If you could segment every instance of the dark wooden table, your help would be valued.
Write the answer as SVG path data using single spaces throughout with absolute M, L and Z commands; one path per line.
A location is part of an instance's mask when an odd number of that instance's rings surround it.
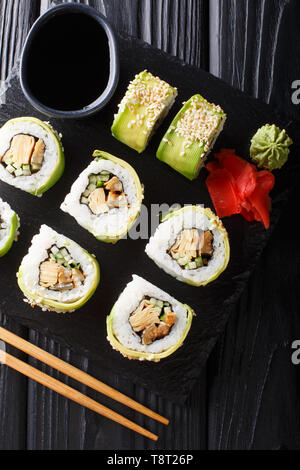
M 175 406 L 139 387 L 126 382 L 111 371 L 101 370 L 93 361 L 61 347 L 52 340 L 11 321 L 4 312 L 0 313 L 0 324 L 97 377 L 171 418 L 170 427 L 162 432 L 158 444 L 154 444 L 74 404 L 14 372 L 1 366 L 0 377 L 0 449 L 146 449 L 150 448 L 174 450 L 219 449 L 300 449 L 300 368 L 291 363 L 291 341 L 300 338 L 300 245 L 295 223 L 299 217 L 300 187 L 297 187 L 238 305 L 189 398 L 183 406 Z M 238 88 L 273 105 L 294 118 L 300 118 L 300 106 L 292 103 L 292 82 L 300 79 L 300 0 L 85 0 L 106 15 L 116 30 L 124 31 L 185 60 L 189 63 L 206 69 Z M 0 80 L 5 79 L 16 61 L 29 28 L 39 14 L 50 6 L 50 0 L 0 0 Z M 107 401 L 109 405 L 149 427 L 151 422 Z M 43 367 L 46 372 L 61 379 L 56 371 Z M 39 367 L 36 360 L 29 359 L 30 364 Z

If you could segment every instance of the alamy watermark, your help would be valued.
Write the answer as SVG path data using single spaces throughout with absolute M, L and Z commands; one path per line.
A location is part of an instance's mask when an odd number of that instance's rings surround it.
M 181 205 L 176 203 L 171 205 L 171 206 L 166 203 L 160 204 L 151 204 L 150 208 L 142 204 L 139 218 L 137 220 L 133 226 L 129 231 L 123 238 L 129 238 L 133 240 L 141 239 L 144 240 L 148 240 L 154 233 L 159 224 L 164 216 L 185 207 L 191 206 L 191 204 L 187 204 Z M 197 211 L 191 211 L 189 218 L 189 225 L 196 226 L 197 216 Z M 204 207 L 203 204 L 199 204 L 195 207 Z M 170 236 L 173 230 L 170 226 Z
M 6 347 L 4 342 L 0 340 L 0 366 L 1 368 L 1 364 L 5 364 L 6 352 Z
M 296 90 L 292 93 L 291 97 L 292 103 L 295 105 L 299 105 L 300 103 L 300 80 L 294 80 L 291 86 L 292 90 Z
M 299 365 L 300 363 L 300 340 L 294 340 L 291 346 L 291 348 L 295 350 L 292 354 L 291 356 L 291 360 L 294 365 Z
M 5 81 L 0 79 L 0 105 L 5 104 L 6 102 L 5 84 Z

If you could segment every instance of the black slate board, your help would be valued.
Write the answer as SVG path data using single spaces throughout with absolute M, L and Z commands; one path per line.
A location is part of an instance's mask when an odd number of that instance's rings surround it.
M 60 180 L 41 200 L 0 182 L 0 196 L 11 204 L 21 218 L 21 235 L 19 241 L 7 255 L 0 260 L 1 271 L 0 286 L 1 297 L 0 306 L 1 311 L 69 346 L 96 358 L 101 366 L 110 368 L 136 382 L 175 401 L 185 399 L 224 326 L 284 207 L 290 190 L 298 178 L 299 168 L 295 142 L 288 164 L 276 174 L 276 186 L 272 193 L 273 203 L 271 218 L 271 228 L 268 232 L 258 223 L 248 223 L 240 216 L 223 219 L 231 241 L 231 259 L 227 270 L 214 282 L 203 288 L 196 288 L 180 283 L 160 270 L 143 252 L 147 240 L 122 240 L 115 246 L 99 242 L 77 224 L 74 219 L 60 211 L 59 206 L 74 180 L 90 161 L 90 155 L 95 148 L 105 150 L 124 159 L 134 166 L 145 186 L 144 204 L 150 209 L 151 204 L 200 203 L 213 208 L 205 184 L 206 170 L 202 171 L 198 179 L 191 183 L 155 158 L 156 149 L 170 121 L 185 100 L 195 93 L 201 93 L 210 101 L 220 104 L 228 115 L 225 127 L 215 146 L 216 151 L 223 147 L 236 148 L 237 154 L 246 158 L 249 152 L 249 140 L 258 127 L 269 121 L 285 128 L 295 141 L 296 124 L 280 116 L 269 106 L 234 89 L 218 79 L 203 71 L 184 64 L 178 60 L 134 39 L 119 36 L 121 74 L 119 85 L 111 102 L 96 117 L 75 121 L 51 119 L 52 126 L 62 133 L 66 157 L 66 171 Z M 185 344 L 172 356 L 157 364 L 128 361 L 112 349 L 106 339 L 105 319 L 117 297 L 131 278 L 132 273 L 139 274 L 181 300 L 192 306 L 197 314 Z M 42 223 L 46 223 L 58 231 L 72 238 L 89 251 L 97 256 L 101 269 L 101 283 L 95 295 L 81 310 L 69 315 L 60 315 L 31 308 L 22 301 L 23 297 L 16 284 L 15 274 L 32 238 Z M 146 68 L 178 88 L 179 96 L 169 115 L 154 137 L 144 154 L 139 155 L 114 139 L 110 133 L 110 127 L 119 102 L 134 74 Z M 0 107 L 0 123 L 17 116 L 30 115 L 45 119 L 28 104 L 22 94 L 17 78 L 13 78 L 7 94 L 7 104 Z

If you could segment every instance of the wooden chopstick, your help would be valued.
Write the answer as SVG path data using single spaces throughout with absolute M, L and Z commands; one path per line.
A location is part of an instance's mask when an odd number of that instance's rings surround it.
M 20 350 L 46 364 L 56 369 L 72 378 L 105 395 L 139 412 L 168 426 L 169 420 L 116 390 L 77 368 L 67 363 L 53 355 L 34 345 L 14 334 L 2 327 L 0 327 L 0 339 L 10 344 Z
M 158 436 L 145 429 L 121 415 L 100 404 L 94 400 L 86 396 L 80 392 L 46 374 L 13 356 L 7 353 L 1 353 L 1 359 L 4 364 L 10 367 L 24 375 L 77 403 L 96 412 L 101 415 L 114 421 L 138 433 L 155 441 L 158 441 Z

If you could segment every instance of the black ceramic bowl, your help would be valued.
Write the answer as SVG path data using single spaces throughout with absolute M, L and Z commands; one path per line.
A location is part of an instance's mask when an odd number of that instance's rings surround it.
M 119 77 L 119 61 L 116 40 L 113 30 L 105 18 L 94 9 L 84 4 L 70 3 L 65 3 L 52 8 L 42 15 L 33 25 L 26 40 L 22 53 L 20 69 L 20 80 L 23 92 L 31 105 L 41 112 L 51 117 L 64 118 L 80 118 L 92 115 L 105 106 L 112 96 L 116 88 Z M 75 84 L 77 78 L 87 78 L 89 74 L 94 73 L 104 81 L 98 90 L 96 78 L 90 87 L 86 87 L 87 94 L 90 98 L 87 102 L 83 102 L 78 106 L 65 106 L 58 101 L 57 106 L 47 99 L 47 88 L 43 91 L 44 95 L 39 95 L 32 86 L 33 74 L 39 70 L 39 60 L 36 61 L 36 70 L 31 58 L 40 45 L 42 36 L 47 30 L 51 31 L 51 37 L 55 38 L 56 32 L 51 30 L 52 26 L 56 22 L 66 21 L 66 30 L 69 30 L 63 43 L 69 41 L 72 53 L 76 58 L 76 51 L 72 51 L 72 36 L 77 41 L 84 40 L 87 35 L 76 36 L 77 32 L 70 29 L 70 16 L 78 21 L 82 18 L 87 22 L 92 22 L 94 27 L 99 27 L 99 31 L 105 39 L 105 46 L 107 50 L 107 66 L 104 73 L 101 67 L 103 57 L 96 58 L 94 70 L 80 70 L 74 74 L 70 82 L 70 87 Z M 48 90 L 52 92 L 54 85 L 59 88 L 64 76 L 57 70 L 57 80 L 52 81 Z M 83 80 L 74 91 L 74 104 L 79 94 L 84 92 Z M 85 52 L 78 54 L 78 65 L 85 60 L 89 53 L 89 43 Z M 44 60 L 50 52 L 41 47 L 41 56 Z M 90 49 L 95 48 L 95 40 Z M 93 89 L 92 95 L 89 88 Z M 62 62 L 62 70 L 64 65 Z

